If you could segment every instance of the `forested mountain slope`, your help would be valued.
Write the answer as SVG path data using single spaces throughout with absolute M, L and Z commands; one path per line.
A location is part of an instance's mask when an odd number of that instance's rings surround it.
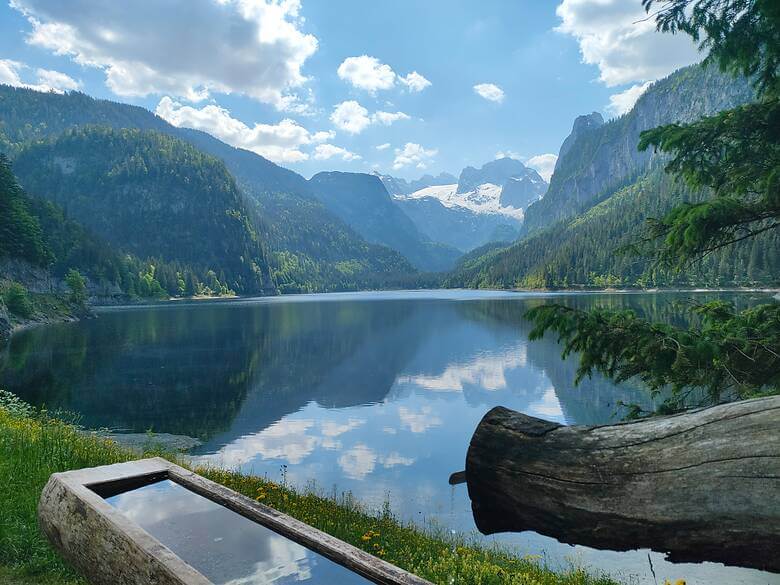
M 66 215 L 86 227 L 118 249 L 142 258 L 153 257 L 177 261 L 217 273 L 219 281 L 238 293 L 273 293 L 275 289 L 264 247 L 249 219 L 247 209 L 234 180 L 221 161 L 202 153 L 187 143 L 158 132 L 88 127 L 65 131 L 60 137 L 28 146 L 19 152 L 14 165 L 14 170 L 25 189 L 33 195 L 50 200 L 64 209 Z
M 329 210 L 342 219 L 368 241 L 387 246 L 402 253 L 416 268 L 426 271 L 439 271 L 451 269 L 460 254 L 456 249 L 432 242 L 419 232 L 414 223 L 391 198 L 381 180 L 375 175 L 356 173 L 334 172 L 323 172 L 315 175 L 309 182 L 315 196 L 323 202 Z
M 605 124 L 600 115 L 594 113 L 577 119 L 571 136 L 564 142 L 547 195 L 528 209 L 521 239 L 513 244 L 501 247 L 493 246 L 464 258 L 446 284 L 452 286 L 487 287 L 646 286 L 673 285 L 721 286 L 748 285 L 773 285 L 780 281 L 780 235 L 767 233 L 752 241 L 713 253 L 681 274 L 655 269 L 648 260 L 624 253 L 620 250 L 640 238 L 648 217 L 661 217 L 679 202 L 701 200 L 705 193 L 692 191 L 665 174 L 662 157 L 637 150 L 640 131 L 674 119 L 690 120 L 750 100 L 753 94 L 744 79 L 734 79 L 709 68 L 694 66 L 679 71 L 651 86 L 628 114 Z
M 780 279 L 780 234 L 770 231 L 751 241 L 718 251 L 682 274 L 654 270 L 649 260 L 618 252 L 620 248 L 631 243 L 638 237 L 646 218 L 661 216 L 678 202 L 701 200 L 702 194 L 692 192 L 666 175 L 659 165 L 652 171 L 578 217 L 536 232 L 509 246 L 485 249 L 483 254 L 466 258 L 449 281 L 448 285 L 481 288 L 533 288 L 579 286 L 711 286 L 744 286 L 777 284 Z
M 399 253 L 368 243 L 346 224 L 331 213 L 312 195 L 306 180 L 299 175 L 249 151 L 234 148 L 203 132 L 175 127 L 143 108 L 104 100 L 98 100 L 78 92 L 62 94 L 44 93 L 28 89 L 0 85 L 0 150 L 12 155 L 22 149 L 26 143 L 59 135 L 68 129 L 88 125 L 153 130 L 179 138 L 222 160 L 246 196 L 258 231 L 266 236 L 272 269 L 281 289 L 288 292 L 359 288 L 365 280 L 393 278 L 400 273 L 407 273 L 413 269 Z
M 640 152 L 637 148 L 640 132 L 660 125 L 677 121 L 687 122 L 752 100 L 754 94 L 746 78 L 737 79 L 719 71 L 716 66 L 703 67 L 695 65 L 680 70 L 650 86 L 627 114 L 605 123 L 599 114 L 584 115 L 576 120 L 571 134 L 562 145 L 549 188 L 543 198 L 530 206 L 526 211 L 522 233 L 526 234 L 551 225 L 557 221 L 575 216 L 622 187 L 629 185 L 640 175 L 648 171 L 656 157 L 651 151 Z
M 10 162 L 0 154 L 0 280 L 16 281 L 35 293 L 63 292 L 66 288 L 64 278 L 70 269 L 75 269 L 86 278 L 88 295 L 104 298 L 124 295 L 144 297 L 200 293 L 209 285 L 207 271 L 194 269 L 180 263 L 144 259 L 121 253 L 105 241 L 66 216 L 62 209 L 50 201 L 30 196 L 22 189 L 12 171 Z

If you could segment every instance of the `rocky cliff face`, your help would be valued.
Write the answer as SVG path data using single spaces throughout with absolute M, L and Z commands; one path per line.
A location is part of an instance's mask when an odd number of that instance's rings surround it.
M 531 169 L 526 169 L 527 172 L 521 176 L 514 176 L 507 179 L 503 184 L 500 199 L 501 206 L 512 207 L 519 209 L 525 209 L 531 204 L 539 199 L 545 192 L 547 188 L 547 184 L 535 170 Z
M 543 198 L 527 209 L 523 232 L 529 233 L 580 213 L 649 169 L 657 155 L 650 151 L 640 152 L 637 148 L 641 132 L 665 124 L 676 122 L 686 123 L 751 100 L 754 95 L 746 79 L 737 79 L 719 72 L 716 67 L 704 67 L 696 65 L 683 69 L 653 84 L 637 102 L 629 113 L 605 123 L 598 113 L 578 117 L 575 121 L 570 135 L 562 145 L 548 191 Z
M 466 167 L 461 173 L 458 182 L 457 193 L 465 193 L 475 190 L 478 186 L 489 183 L 494 185 L 503 186 L 511 177 L 524 177 L 530 172 L 536 174 L 536 172 L 529 169 L 518 160 L 506 157 L 485 164 L 479 169 L 472 167 Z

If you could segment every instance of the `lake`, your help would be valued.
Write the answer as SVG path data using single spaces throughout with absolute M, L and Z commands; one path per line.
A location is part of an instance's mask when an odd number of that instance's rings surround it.
M 199 461 L 243 470 L 330 493 L 348 491 L 375 509 L 388 503 L 399 517 L 463 532 L 475 531 L 465 486 L 448 486 L 449 474 L 463 469 L 468 442 L 479 420 L 492 406 L 501 405 L 539 417 L 568 424 L 599 424 L 621 419 L 620 401 L 652 407 L 647 392 L 637 384 L 615 385 L 597 375 L 574 388 L 576 357 L 562 362 L 554 337 L 529 343 L 530 323 L 522 319 L 525 310 L 540 303 L 555 301 L 582 307 L 601 305 L 634 308 L 650 318 L 672 322 L 681 321 L 679 303 L 717 297 L 732 298 L 743 305 L 768 299 L 762 293 L 674 293 L 554 294 L 466 291 L 375 292 L 196 302 L 100 309 L 97 319 L 36 329 L 17 334 L 0 356 L 0 384 L 35 405 L 78 412 L 84 426 L 134 432 L 152 431 L 197 437 L 204 443 L 191 453 Z M 520 554 L 541 555 L 552 567 L 574 563 L 602 569 L 630 583 L 655 583 L 646 551 L 614 552 L 567 545 L 531 532 L 482 538 L 517 547 Z M 650 556 L 658 582 L 683 578 L 689 583 L 780 584 L 780 576 L 708 563 L 672 565 L 653 552 Z

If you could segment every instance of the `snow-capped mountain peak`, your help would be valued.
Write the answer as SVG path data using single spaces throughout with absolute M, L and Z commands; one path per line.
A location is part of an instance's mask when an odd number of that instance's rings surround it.
M 436 199 L 446 207 L 453 208 L 462 208 L 478 214 L 498 214 L 507 216 L 517 220 L 523 220 L 523 210 L 509 205 L 503 205 L 501 201 L 502 186 L 491 183 L 485 183 L 477 186 L 473 189 L 464 193 L 458 193 L 458 184 L 432 186 L 421 189 L 409 195 L 396 195 L 395 198 L 401 200 L 411 200 L 429 197 Z

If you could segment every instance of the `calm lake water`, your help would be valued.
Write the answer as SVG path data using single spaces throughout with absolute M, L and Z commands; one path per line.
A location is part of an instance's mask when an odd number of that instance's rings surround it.
M 411 292 L 337 294 L 191 303 L 101 310 L 97 319 L 27 331 L 15 336 L 0 358 L 0 384 L 33 404 L 79 412 L 84 425 L 133 432 L 155 431 L 199 437 L 204 443 L 192 453 L 199 460 L 330 492 L 351 491 L 357 498 L 378 509 L 386 502 L 401 517 L 465 532 L 475 531 L 465 486 L 448 486 L 449 474 L 463 469 L 467 445 L 480 418 L 497 404 L 566 424 L 599 424 L 620 419 L 619 401 L 651 406 L 647 393 L 639 385 L 615 385 L 597 375 L 574 388 L 576 358 L 563 361 L 554 338 L 529 343 L 530 324 L 521 317 L 527 308 L 552 300 L 582 307 L 600 305 L 631 307 L 656 320 L 679 321 L 679 302 L 718 296 L 689 293 L 627 294 L 531 294 L 464 291 Z M 621 553 L 570 546 L 531 532 L 488 538 L 517 547 L 520 554 L 541 555 L 553 567 L 574 563 L 607 571 L 629 583 L 654 583 L 646 550 Z M 658 583 L 683 578 L 690 584 L 780 584 L 780 576 L 706 563 L 672 565 L 655 553 L 650 554 Z M 747 293 L 722 296 L 747 304 L 766 300 L 769 295 Z

